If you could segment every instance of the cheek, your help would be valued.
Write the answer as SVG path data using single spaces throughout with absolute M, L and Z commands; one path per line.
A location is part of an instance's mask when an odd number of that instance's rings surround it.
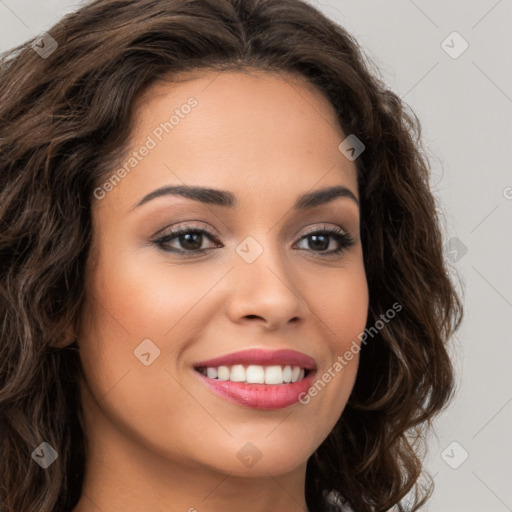
M 82 314 L 84 319 L 79 335 L 80 354 L 88 392 L 83 393 L 86 414 L 90 415 L 89 425 L 100 425 L 104 415 L 118 429 L 128 433 L 131 438 L 145 444 L 156 452 L 163 450 L 167 455 L 179 451 L 180 441 L 190 434 L 201 435 L 200 427 L 209 421 L 206 412 L 190 397 L 169 361 L 181 347 L 176 338 L 168 337 L 176 346 L 164 345 L 159 337 L 160 331 L 170 329 L 184 314 L 171 309 L 172 314 L 155 317 L 155 308 L 151 301 L 151 287 L 137 288 L 137 280 L 118 280 L 114 272 L 109 275 L 109 280 L 101 280 L 106 274 L 98 267 L 98 287 L 92 287 Z M 149 352 L 150 365 L 143 364 L 144 358 L 139 348 L 143 339 L 146 344 L 143 352 Z M 220 437 L 222 432 L 213 425 L 210 430 Z M 119 442 L 114 439 L 104 439 L 105 444 Z M 107 436 L 111 431 L 108 427 L 102 430 Z M 147 340 L 154 340 L 156 345 L 148 344 Z M 160 324 L 151 323 L 160 318 Z M 176 304 L 181 302 L 177 293 Z M 171 307 L 170 299 L 164 298 Z
M 369 296 L 364 267 L 361 265 L 348 268 L 339 279 L 324 280 L 318 288 L 317 296 L 311 301 L 319 318 L 328 349 L 311 388 L 301 401 L 306 406 L 311 407 L 310 415 L 318 418 L 328 430 L 332 428 L 342 413 L 354 385 L 357 373 L 361 346 L 360 340 L 366 326 L 368 312 Z
M 204 266 L 189 264 L 174 264 L 166 260 L 164 255 L 159 255 L 151 248 L 145 248 L 135 253 L 133 249 L 127 250 L 120 249 L 116 255 L 107 251 L 96 269 L 94 279 L 90 286 L 91 293 L 111 316 L 124 328 L 124 334 L 130 333 L 132 341 L 148 338 L 162 339 L 172 335 L 172 330 L 179 324 L 178 328 L 182 329 L 194 314 L 196 307 L 212 287 L 223 276 L 223 271 L 218 271 Z M 99 318 L 98 323 L 103 322 L 104 318 Z M 107 317 L 105 322 L 110 323 Z
M 345 269 L 336 277 L 317 279 L 309 302 L 315 309 L 314 313 L 318 315 L 322 322 L 324 336 L 329 342 L 329 346 L 333 356 L 341 355 L 351 344 L 353 340 L 359 342 L 358 337 L 364 330 L 367 322 L 369 301 L 369 292 L 364 268 L 362 263 Z
M 142 428 L 148 417 L 160 416 L 163 426 L 174 416 L 168 406 L 172 396 L 172 404 L 187 403 L 190 410 L 190 398 L 173 376 L 176 372 L 176 361 L 188 341 L 204 323 L 204 318 L 200 319 L 202 305 L 201 300 L 222 276 L 223 272 L 201 271 L 192 265 L 181 267 L 164 264 L 147 264 L 142 257 L 123 257 L 123 251 L 111 251 L 107 245 L 87 285 L 87 298 L 82 314 L 83 321 L 79 336 L 82 363 L 87 381 L 97 400 L 102 400 L 102 407 L 120 417 L 128 411 L 135 423 L 140 419 Z M 167 401 L 161 394 L 167 391 L 169 396 Z M 151 362 L 146 366 L 143 362 L 144 358 Z M 195 414 L 200 416 L 201 412 L 196 410 Z M 159 393 L 150 390 L 164 390 Z

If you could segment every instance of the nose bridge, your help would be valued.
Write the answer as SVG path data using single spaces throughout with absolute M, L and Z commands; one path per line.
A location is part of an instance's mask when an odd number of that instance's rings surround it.
M 280 281 L 291 281 L 290 274 L 291 269 L 287 265 L 286 260 L 287 256 L 284 252 L 284 248 L 279 246 L 273 239 L 272 231 L 264 232 L 249 235 L 236 246 L 236 252 L 242 261 L 238 261 L 238 266 L 242 268 L 243 274 L 251 276 L 252 270 L 255 274 L 256 279 L 266 278 L 267 272 L 273 276 L 273 280 L 277 279 L 275 273 L 279 275 Z
M 248 236 L 236 246 L 237 260 L 234 277 L 237 281 L 237 288 L 240 292 L 248 314 L 263 316 L 281 314 L 293 317 L 301 313 L 304 301 L 300 295 L 296 277 L 293 269 L 287 261 L 287 256 L 284 248 L 275 241 L 272 231 L 263 232 Z

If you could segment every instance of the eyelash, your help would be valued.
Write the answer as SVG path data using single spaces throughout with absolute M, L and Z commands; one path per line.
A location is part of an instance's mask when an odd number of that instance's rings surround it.
M 212 241 L 218 243 L 214 235 L 207 230 L 195 226 L 185 225 L 179 228 L 169 230 L 153 241 L 154 245 L 167 252 L 172 252 L 184 257 L 202 254 L 209 250 L 214 248 L 191 250 L 182 250 L 170 249 L 166 246 L 170 241 L 182 235 L 191 233 L 205 235 Z M 327 252 L 313 251 L 322 256 L 333 257 L 340 255 L 354 245 L 355 241 L 351 235 L 345 232 L 338 226 L 333 228 L 328 228 L 312 230 L 303 235 L 298 241 L 299 242 L 310 236 L 322 234 L 332 236 L 338 243 L 340 248 Z

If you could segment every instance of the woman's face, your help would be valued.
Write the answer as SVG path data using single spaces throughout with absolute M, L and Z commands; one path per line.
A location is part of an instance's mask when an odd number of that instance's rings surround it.
M 87 436 L 94 443 L 96 456 L 120 460 L 133 448 L 149 460 L 240 475 L 282 474 L 305 468 L 306 461 L 332 429 L 344 408 L 356 378 L 358 336 L 365 328 L 369 299 L 359 232 L 360 223 L 355 165 L 337 149 L 345 137 L 327 100 L 311 86 L 288 75 L 208 72 L 183 82 L 154 85 L 137 101 L 129 154 L 114 171 L 117 177 L 98 185 L 93 206 L 94 248 L 97 264 L 87 266 L 87 292 L 78 339 L 85 377 L 82 389 Z M 203 200 L 155 191 L 177 186 L 215 189 L 235 199 L 219 201 L 220 192 L 201 195 Z M 342 194 L 295 206 L 301 197 L 330 187 L 343 187 L 349 191 Z M 344 239 L 325 232 L 332 229 L 348 234 L 355 242 L 337 254 L 333 251 L 344 246 Z M 251 349 L 262 349 L 264 359 L 235 355 L 223 362 L 224 356 Z M 334 366 L 352 346 L 353 360 Z M 206 365 L 217 370 L 197 371 L 198 363 L 221 358 Z M 186 235 L 163 238 L 172 230 L 184 227 Z M 278 384 L 256 382 L 281 382 L 302 377 L 301 369 L 308 380 Z M 279 350 L 299 352 L 298 357 L 285 352 L 280 360 L 274 353 Z M 303 392 L 316 382 L 314 397 Z

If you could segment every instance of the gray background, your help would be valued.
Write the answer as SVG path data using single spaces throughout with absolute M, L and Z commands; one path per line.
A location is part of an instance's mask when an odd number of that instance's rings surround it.
M 512 339 L 507 326 L 512 316 L 512 273 L 509 268 L 512 260 L 512 174 L 510 167 L 512 150 L 512 0 L 447 1 L 443 0 L 333 0 L 309 1 L 350 31 L 381 71 L 383 78 L 417 113 L 422 123 L 424 140 L 432 162 L 432 189 L 444 214 L 447 257 L 462 280 L 457 286 L 464 289 L 465 320 L 450 349 L 458 372 L 457 395 L 451 405 L 435 422 L 436 434 L 430 438 L 426 466 L 436 482 L 435 494 L 424 510 L 436 512 L 512 512 L 512 428 L 512 379 L 510 375 Z M 0 0 L 0 52 L 10 48 L 49 29 L 60 17 L 81 4 L 76 0 Z M 469 47 L 459 55 L 464 39 Z M 450 36 L 455 30 L 462 38 Z

